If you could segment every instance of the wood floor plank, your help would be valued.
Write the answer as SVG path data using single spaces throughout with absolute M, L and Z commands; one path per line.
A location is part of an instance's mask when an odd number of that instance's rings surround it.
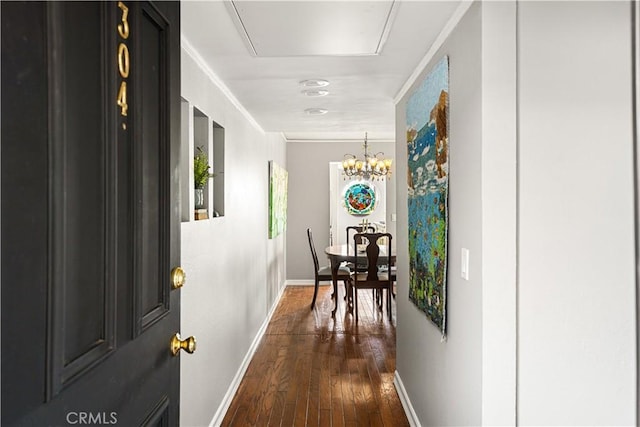
M 344 421 L 343 400 L 340 376 L 336 375 L 330 375 L 331 391 L 331 407 L 332 423 L 333 427 L 340 426 L 344 426 Z
M 395 326 L 388 319 L 386 309 L 381 313 L 372 299 L 371 291 L 359 292 L 359 323 L 355 323 L 354 316 L 346 308 L 344 298 L 344 286 L 339 286 L 338 307 L 335 317 L 330 316 L 334 306 L 331 296 L 332 286 L 322 286 L 319 291 L 315 309 L 309 309 L 314 287 L 287 287 L 223 420 L 222 426 L 329 426 L 333 427 L 352 426 L 379 426 L 400 427 L 409 425 L 393 383 L 395 368 Z
M 292 405 L 294 409 L 298 398 L 298 391 L 300 384 L 298 380 L 301 376 L 303 371 L 303 360 L 300 358 L 295 358 L 295 359 L 290 361 L 290 362 L 294 369 L 292 377 L 287 383 L 286 405 Z M 292 340 L 292 345 L 294 345 L 294 352 L 297 348 L 297 340 Z
M 320 396 L 319 398 L 320 376 L 320 361 L 317 353 L 313 353 L 312 358 L 309 386 L 309 395 L 307 409 L 307 426 L 318 426 L 319 418 L 319 404 Z
M 382 419 L 381 415 L 379 412 L 375 412 L 370 414 L 370 424 L 368 424 L 372 427 L 384 427 L 384 423 Z
M 296 424 L 294 424 L 296 404 L 287 403 L 285 406 L 281 422 L 281 426 L 292 426 Z
M 311 368 L 311 359 L 305 358 L 302 362 L 302 368 L 301 377 L 297 379 L 300 383 L 298 397 L 296 405 L 295 418 L 295 425 L 305 426 L 307 422 L 307 415 L 309 395 L 310 374 Z
M 246 406 L 241 406 L 236 409 L 238 410 L 234 412 L 233 416 L 230 421 L 230 424 L 235 422 L 235 425 L 242 425 L 244 424 L 246 419 L 246 415 L 248 410 Z M 222 426 L 229 425 L 224 423 L 223 423 Z
M 275 392 L 275 397 L 269 418 L 268 426 L 280 426 L 284 415 L 286 392 L 282 391 Z
M 319 413 L 319 424 L 318 422 L 319 427 L 331 427 L 332 425 L 331 410 L 329 409 L 321 409 Z
M 331 378 L 329 374 L 330 372 L 330 355 L 327 350 L 327 352 L 323 354 L 320 361 L 319 384 L 319 407 L 321 411 L 326 410 L 331 410 Z

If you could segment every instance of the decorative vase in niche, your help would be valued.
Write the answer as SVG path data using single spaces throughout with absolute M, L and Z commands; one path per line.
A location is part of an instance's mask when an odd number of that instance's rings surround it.
M 197 209 L 201 209 L 205 208 L 204 199 L 204 189 L 202 188 L 195 188 L 194 192 L 195 196 L 195 208 Z

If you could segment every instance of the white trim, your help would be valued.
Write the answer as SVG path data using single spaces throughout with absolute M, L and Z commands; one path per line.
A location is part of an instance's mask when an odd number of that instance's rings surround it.
M 242 105 L 224 83 L 212 70 L 204 59 L 183 34 L 181 36 L 181 46 L 185 53 L 187 53 L 208 77 L 212 82 L 228 99 L 245 118 L 258 130 L 263 134 L 265 134 L 264 130 L 247 110 Z
M 357 139 L 355 138 L 352 139 L 348 138 L 336 138 L 332 139 L 328 138 L 289 138 L 283 133 L 284 138 L 287 143 L 344 143 L 363 142 L 362 138 Z M 376 139 L 368 138 L 368 142 L 373 143 L 396 143 L 395 139 L 385 138 L 380 138 Z
M 382 34 L 375 52 L 375 55 L 380 55 L 388 39 L 394 21 L 397 14 L 398 9 L 399 1 L 394 0 L 392 4 L 386 19 Z
M 421 427 L 420 422 L 410 400 L 399 374 L 397 369 L 394 374 L 394 384 L 402 405 L 405 413 L 409 422 L 410 426 L 415 427 Z
M 284 131 L 281 131 L 279 132 L 282 138 L 285 142 L 286 143 L 288 142 L 287 137 Z
M 315 284 L 315 279 L 308 279 L 304 280 L 286 280 L 286 286 L 314 286 Z
M 250 54 L 254 57 L 258 56 L 257 52 L 255 48 L 237 9 L 233 0 L 231 1 L 225 1 L 224 3 L 229 13 L 229 15 L 234 23 L 240 35 Z
M 430 48 L 411 75 L 394 98 L 394 104 L 397 105 L 402 99 L 424 70 L 457 25 L 475 0 L 464 0 L 459 5 L 443 28 Z
M 279 303 L 286 288 L 286 284 L 281 285 L 279 293 L 264 321 L 257 333 L 227 391 L 223 399 L 211 421 L 208 427 L 216 427 L 220 426 L 229 408 L 241 382 L 270 322 L 275 310 Z

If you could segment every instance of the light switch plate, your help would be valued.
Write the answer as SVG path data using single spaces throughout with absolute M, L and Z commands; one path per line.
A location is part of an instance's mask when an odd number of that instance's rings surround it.
M 394 212 L 392 215 L 391 213 L 391 220 L 392 222 L 396 222 L 397 216 Z
M 461 277 L 466 280 L 469 280 L 469 250 L 465 248 L 462 248 L 461 253 Z

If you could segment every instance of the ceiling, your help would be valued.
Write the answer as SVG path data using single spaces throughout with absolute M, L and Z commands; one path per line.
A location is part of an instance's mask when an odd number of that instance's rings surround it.
M 371 141 L 395 141 L 395 99 L 459 5 L 460 0 L 438 1 L 393 0 L 309 1 L 225 1 L 181 1 L 181 26 L 183 47 L 203 61 L 264 131 L 282 132 L 288 141 L 325 140 L 345 141 L 362 140 L 366 131 Z M 300 82 L 320 79 L 330 82 L 326 87 L 307 87 Z M 304 91 L 329 91 L 325 96 L 308 96 Z M 307 114 L 306 109 L 327 110 L 326 114 Z

